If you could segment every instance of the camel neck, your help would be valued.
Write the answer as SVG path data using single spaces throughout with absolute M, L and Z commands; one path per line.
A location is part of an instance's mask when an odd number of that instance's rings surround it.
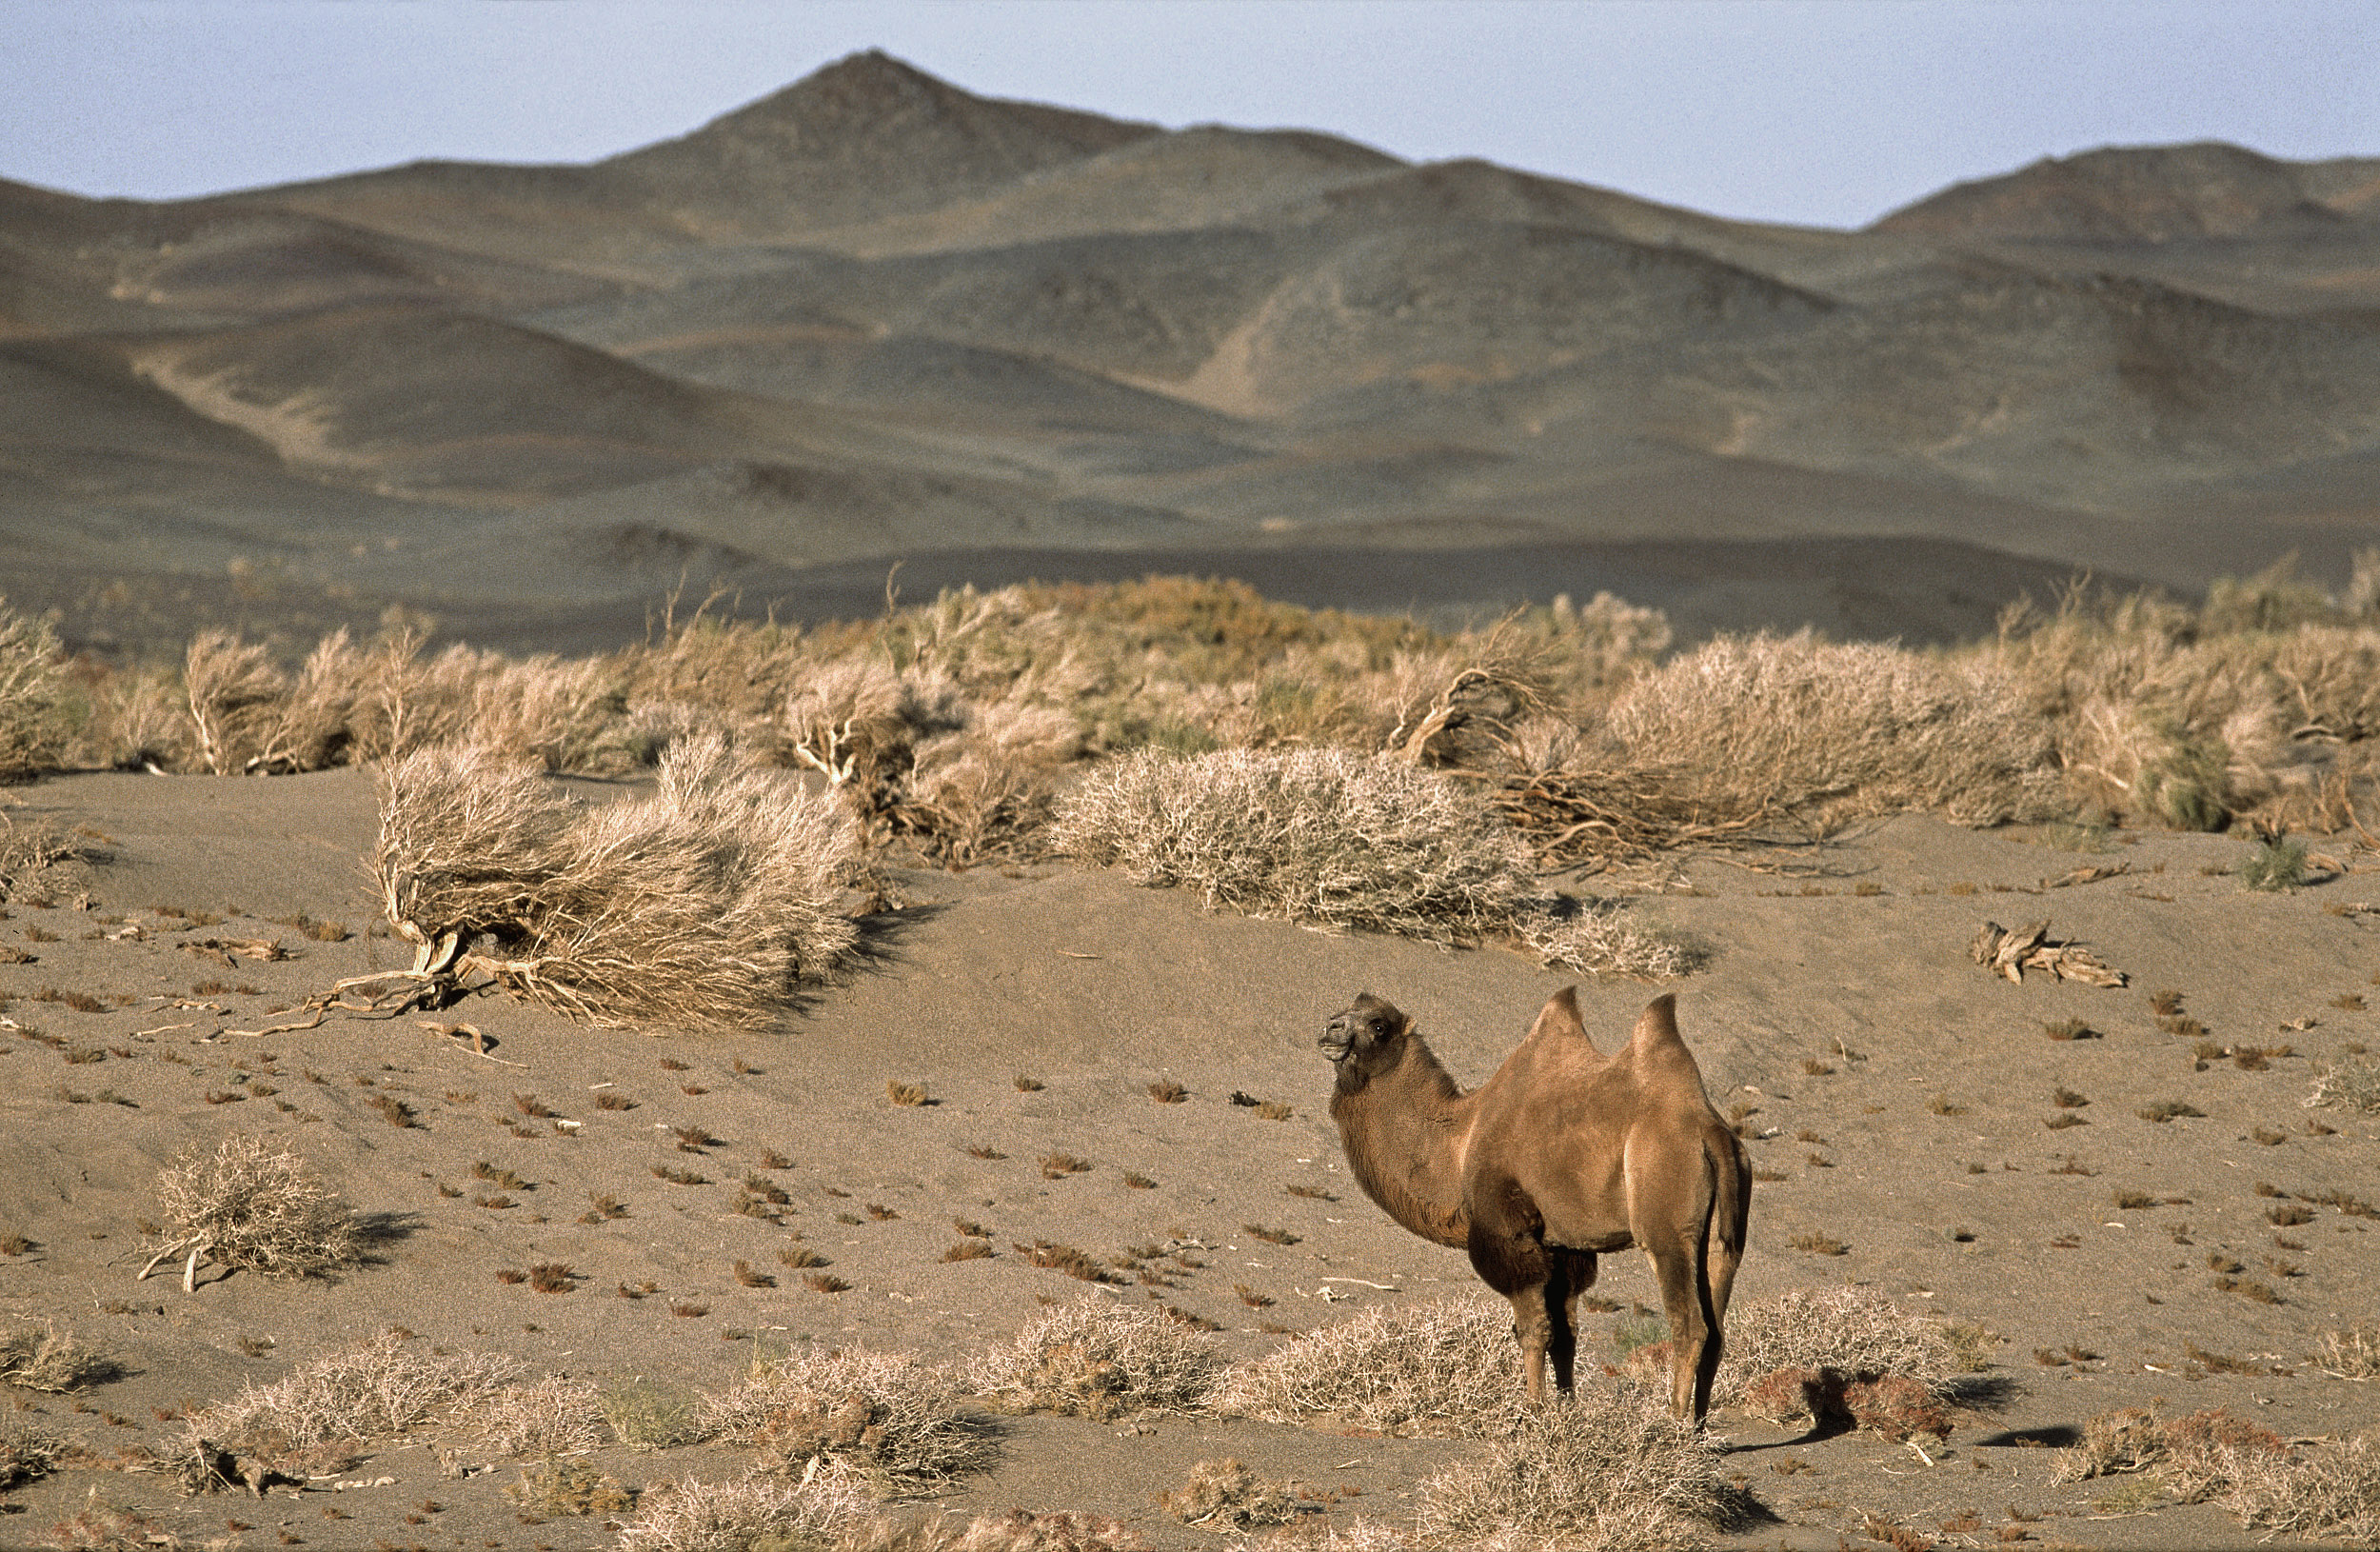
M 1465 1095 L 1418 1036 L 1408 1036 L 1398 1063 L 1356 1087 L 1339 1086 L 1330 1104 L 1352 1172 L 1366 1193 L 1402 1226 L 1438 1244 L 1465 1246 L 1470 1226 L 1462 1204 L 1462 1167 L 1474 1099 Z

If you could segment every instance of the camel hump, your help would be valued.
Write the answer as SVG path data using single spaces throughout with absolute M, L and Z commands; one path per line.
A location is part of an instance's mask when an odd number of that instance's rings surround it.
M 1630 1045 L 1641 1052 L 1651 1052 L 1668 1048 L 1683 1051 L 1684 1044 L 1676 1018 L 1676 993 L 1665 993 L 1649 1004 L 1632 1031 Z
M 1587 1033 L 1577 1004 L 1577 987 L 1573 985 L 1554 994 L 1542 1007 L 1526 1038 L 1530 1043 L 1546 1037 L 1583 1042 L 1590 1050 L 1595 1049 L 1592 1039 Z

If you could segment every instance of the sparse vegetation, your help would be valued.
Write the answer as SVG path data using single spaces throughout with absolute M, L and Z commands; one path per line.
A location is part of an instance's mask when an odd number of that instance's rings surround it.
M 716 735 L 686 740 L 664 755 L 652 795 L 583 809 L 545 783 L 538 769 L 482 746 L 425 747 L 394 763 L 382 774 L 382 829 L 373 866 L 390 925 L 423 950 L 424 971 L 378 978 L 401 997 L 426 995 L 459 975 L 478 972 L 570 1016 L 608 1025 L 645 1021 L 700 1028 L 744 1028 L 772 1018 L 800 982 L 823 976 L 854 942 L 854 926 L 836 907 L 856 856 L 858 837 L 840 811 L 769 773 Z M 497 940 L 496 953 L 461 952 L 456 945 L 485 933 Z
M 141 1276 L 170 1256 L 186 1254 L 185 1289 L 194 1289 L 196 1269 L 202 1261 L 279 1277 L 326 1276 L 361 1260 L 361 1234 L 353 1212 L 293 1154 L 245 1132 L 226 1137 L 210 1154 L 188 1153 L 159 1174 L 156 1189 L 167 1226 L 163 1244 Z
M 53 1468 L 65 1448 L 61 1441 L 50 1432 L 16 1417 L 0 1417 L 0 1491 L 5 1491 L 47 1474 Z
M 1160 1493 L 1159 1502 L 1166 1514 L 1185 1523 L 1214 1530 L 1233 1529 L 1242 1531 L 1288 1522 L 1295 1513 L 1287 1483 L 1260 1480 L 1238 1459 L 1228 1458 L 1197 1462 L 1182 1486 Z
M 1061 806 L 1051 845 L 1100 866 L 1117 866 L 1141 885 L 1193 888 L 1208 906 L 1345 928 L 1361 927 L 1445 942 L 1474 942 L 1510 927 L 1534 897 L 1533 855 L 1525 844 L 1470 800 L 1457 781 L 1384 757 L 1366 759 L 1331 748 L 1275 753 L 1230 748 L 1186 759 L 1146 748 L 1093 772 Z
M 857 1469 L 876 1491 L 887 1496 L 904 1495 L 941 1485 L 987 1465 L 996 1448 L 987 1428 L 962 1409 L 959 1390 L 944 1375 L 904 1357 L 854 1347 L 835 1350 L 810 1347 L 756 1367 L 743 1383 L 704 1402 L 704 1418 L 712 1433 L 758 1449 L 774 1469 L 799 1476 L 811 1462 L 838 1462 Z
M 1663 1552 L 1706 1544 L 1704 1528 L 1738 1529 L 1752 1519 L 1752 1496 L 1725 1481 L 1720 1447 L 1690 1424 L 1672 1419 L 1648 1389 L 1625 1387 L 1617 1393 L 1584 1389 L 1570 1403 L 1523 1419 L 1478 1458 L 1445 1469 L 1423 1483 L 1418 1519 L 1422 1541 L 1434 1544 L 1462 1544 L 1516 1533 L 1537 1542 L 1601 1552 Z
M 1508 1305 L 1481 1300 L 1434 1302 L 1374 1310 L 1295 1339 L 1264 1358 L 1235 1365 L 1224 1375 L 1212 1399 L 1215 1411 L 1271 1422 L 1359 1427 L 1396 1433 L 1483 1437 L 1507 1431 L 1520 1416 L 1520 1379 Z
M 2368 1114 L 2380 1114 L 2380 1063 L 2353 1057 L 2331 1066 L 2317 1077 L 2313 1089 L 2304 1103 L 2309 1107 L 2341 1107 Z
M 122 1368 L 113 1359 L 82 1345 L 70 1333 L 61 1333 L 53 1322 L 37 1328 L 28 1324 L 0 1337 L 0 1382 L 30 1390 L 61 1393 L 86 1388 L 114 1377 Z
M 549 1376 L 532 1383 L 504 1385 L 472 1398 L 466 1416 L 486 1449 L 510 1457 L 554 1457 L 594 1448 L 604 1442 L 599 1424 L 607 1420 L 607 1410 L 594 1384 L 567 1378 Z
M 866 1517 L 866 1498 L 850 1471 L 824 1470 L 796 1483 L 756 1476 L 726 1483 L 705 1483 L 689 1477 L 646 1492 L 639 1502 L 640 1515 L 620 1533 L 622 1552 L 749 1552 L 758 1545 L 799 1547 L 829 1545 Z
M 237 1396 L 209 1405 L 188 1419 L 191 1437 L 271 1462 L 302 1465 L 309 1453 L 332 1443 L 394 1435 L 445 1415 L 453 1407 L 475 1404 L 514 1379 L 519 1365 L 507 1358 L 475 1354 L 442 1354 L 410 1344 L 407 1339 L 388 1331 L 359 1347 L 311 1363 L 270 1386 L 245 1386 Z
M 966 1371 L 972 1389 L 1004 1408 L 1087 1415 L 1103 1420 L 1137 1411 L 1199 1411 L 1222 1364 L 1212 1344 L 1153 1309 L 1082 1301 L 1055 1308 L 1025 1328 L 1013 1343 L 989 1350 Z
M 2237 866 L 2236 872 L 2244 887 L 2264 892 L 2282 892 L 2301 887 L 2306 883 L 2308 852 L 2305 843 L 2283 836 L 2274 836 L 2261 841 Z

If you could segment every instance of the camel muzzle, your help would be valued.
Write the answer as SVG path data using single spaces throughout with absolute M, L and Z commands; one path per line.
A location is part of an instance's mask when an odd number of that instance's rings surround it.
M 1334 1064 L 1344 1062 L 1352 1052 L 1354 1042 L 1352 1034 L 1335 1021 L 1317 1041 L 1318 1045 Z

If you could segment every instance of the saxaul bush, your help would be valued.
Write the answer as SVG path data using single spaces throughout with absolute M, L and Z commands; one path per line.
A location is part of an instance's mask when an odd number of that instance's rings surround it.
M 544 781 L 536 766 L 478 746 L 428 747 L 391 763 L 382 775 L 382 824 L 373 870 L 394 929 L 422 948 L 420 973 L 480 970 L 510 988 L 572 1016 L 609 1025 L 646 1021 L 695 1028 L 750 1027 L 770 1022 L 801 984 L 824 979 L 856 941 L 856 927 L 839 906 L 859 842 L 844 812 L 711 733 L 683 741 L 665 753 L 651 795 L 584 807 Z M 464 947 L 485 937 L 488 952 Z

